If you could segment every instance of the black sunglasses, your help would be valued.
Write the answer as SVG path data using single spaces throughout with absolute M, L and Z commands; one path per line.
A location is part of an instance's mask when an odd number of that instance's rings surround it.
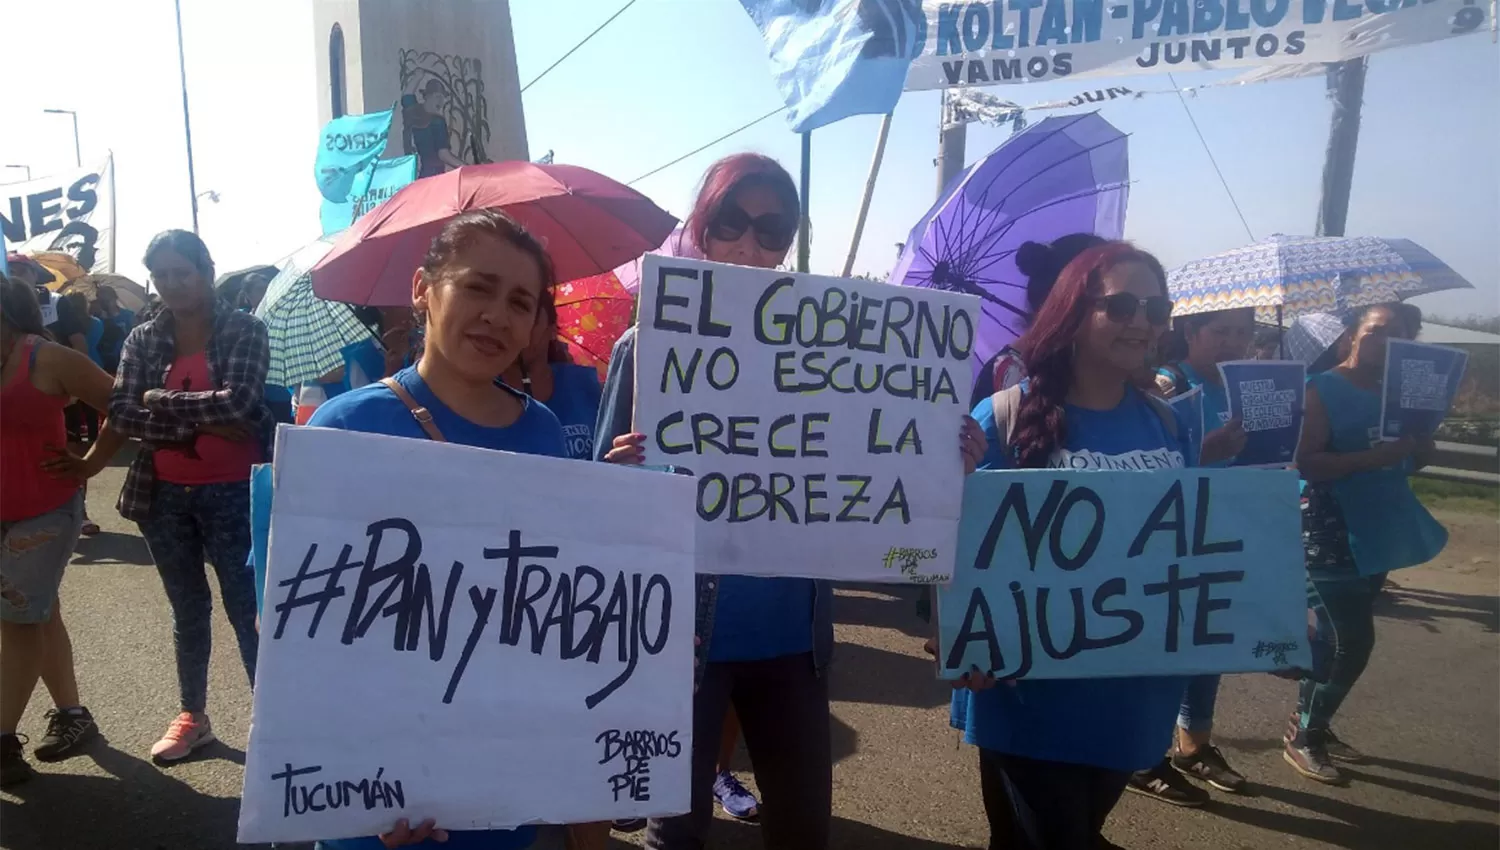
M 753 229 L 759 246 L 768 251 L 784 251 L 790 247 L 796 232 L 796 222 L 773 212 L 752 218 L 736 204 L 725 204 L 710 222 L 709 236 L 716 241 L 731 242 L 738 240 L 749 229 Z
M 1170 320 L 1173 308 L 1173 301 L 1167 296 L 1158 295 L 1141 298 L 1127 292 L 1119 292 L 1111 295 L 1093 298 L 1095 304 L 1103 304 L 1108 319 L 1119 324 L 1126 324 L 1133 320 L 1141 306 L 1144 305 L 1146 317 L 1149 324 L 1155 326 L 1165 326 Z

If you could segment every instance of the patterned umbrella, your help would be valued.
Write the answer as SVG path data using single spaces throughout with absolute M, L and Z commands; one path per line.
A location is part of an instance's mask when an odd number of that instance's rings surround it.
M 1177 316 L 1255 306 L 1259 321 L 1276 322 L 1279 314 L 1286 321 L 1307 313 L 1336 313 L 1352 307 L 1392 302 L 1418 295 L 1473 286 L 1450 267 L 1410 240 L 1372 237 L 1313 237 L 1276 234 L 1262 241 L 1187 264 L 1169 274 L 1168 284 L 1176 304 L 1173 314 Z
M 346 346 L 374 336 L 347 304 L 322 300 L 314 294 L 309 270 L 331 250 L 331 243 L 319 239 L 299 250 L 281 264 L 282 270 L 269 284 L 265 295 L 255 313 L 268 327 L 270 342 L 270 365 L 267 377 L 268 384 L 290 387 L 318 378 L 344 364 L 340 351 Z
M 91 303 L 96 300 L 99 286 L 108 286 L 116 292 L 120 306 L 134 312 L 138 312 L 144 308 L 149 298 L 144 287 L 120 275 L 104 274 L 88 274 L 65 283 L 59 291 L 61 295 L 81 291 Z
M 560 284 L 555 289 L 558 318 L 558 338 L 568 344 L 576 364 L 595 366 L 604 379 L 614 344 L 632 323 L 633 300 L 613 271 Z

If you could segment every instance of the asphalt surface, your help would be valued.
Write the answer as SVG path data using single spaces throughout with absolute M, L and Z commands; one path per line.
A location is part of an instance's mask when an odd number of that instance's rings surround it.
M 1128 793 L 1107 824 L 1106 836 L 1125 848 L 1349 848 L 1353 850 L 1456 850 L 1500 847 L 1500 601 L 1497 596 L 1500 525 L 1493 517 L 1443 516 L 1453 535 L 1449 548 L 1436 563 L 1398 573 L 1400 587 L 1380 604 L 1376 655 L 1335 724 L 1341 737 L 1374 756 L 1347 788 L 1330 788 L 1301 779 L 1282 762 L 1280 735 L 1294 696 L 1294 684 L 1264 676 L 1227 676 L 1219 698 L 1216 741 L 1256 788 L 1249 796 L 1218 794 L 1204 810 L 1179 810 Z M 169 611 L 144 543 L 113 509 L 124 469 L 108 469 L 91 487 L 91 514 L 107 531 L 81 543 L 63 586 L 63 610 L 72 633 L 81 688 L 106 737 L 83 754 L 60 764 L 38 765 L 41 776 L 0 795 L 0 846 L 9 850 L 114 850 L 233 847 L 251 698 L 227 622 L 216 612 L 209 710 L 220 741 L 186 763 L 163 769 L 151 765 L 146 753 L 177 711 Z M 986 847 L 987 833 L 977 786 L 976 754 L 947 727 L 947 695 L 920 649 L 922 631 L 913 615 L 912 593 L 903 588 L 841 589 L 836 606 L 839 648 L 832 679 L 835 767 L 834 849 Z M 712 846 L 732 849 L 761 847 L 757 826 L 717 820 Z M 39 736 L 50 701 L 39 688 L 22 730 Z

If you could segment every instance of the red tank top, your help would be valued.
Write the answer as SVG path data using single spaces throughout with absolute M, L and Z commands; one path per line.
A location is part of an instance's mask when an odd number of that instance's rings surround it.
M 19 365 L 13 378 L 0 389 L 0 521 L 10 522 L 33 518 L 62 507 L 79 489 L 77 480 L 51 478 L 40 466 L 50 456 L 49 447 L 65 448 L 67 441 L 63 411 L 71 398 L 44 393 L 33 385 L 30 376 L 39 339 L 29 335 L 16 345 L 12 356 L 19 359 Z

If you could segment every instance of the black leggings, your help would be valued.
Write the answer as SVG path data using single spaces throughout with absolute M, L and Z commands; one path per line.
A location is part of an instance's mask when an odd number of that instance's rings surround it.
M 1086 765 L 1037 760 L 980 749 L 981 787 L 991 830 L 990 850 L 1098 850 L 1102 845 L 1101 831 L 1106 819 L 1122 795 L 1130 774 Z

